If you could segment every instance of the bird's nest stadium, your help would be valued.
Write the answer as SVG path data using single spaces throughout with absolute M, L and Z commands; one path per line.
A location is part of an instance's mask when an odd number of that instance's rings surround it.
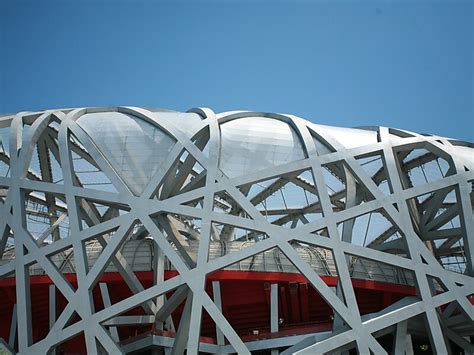
M 474 352 L 474 281 L 473 276 L 474 222 L 473 218 L 474 144 L 454 139 L 384 127 L 339 128 L 315 124 L 293 115 L 238 111 L 215 114 L 211 109 L 197 108 L 184 113 L 135 107 L 48 110 L 0 116 L 0 354 L 184 354 L 212 353 L 265 354 L 453 354 Z

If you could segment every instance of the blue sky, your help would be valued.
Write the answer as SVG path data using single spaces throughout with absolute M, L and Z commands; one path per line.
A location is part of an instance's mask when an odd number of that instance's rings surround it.
M 474 1 L 262 1 L 50 1 L 0 0 L 0 112 L 7 113 L 64 107 L 133 105 L 184 110 L 198 106 L 208 106 L 217 112 L 236 109 L 292 113 L 318 123 L 342 126 L 383 125 L 474 141 L 474 19 Z

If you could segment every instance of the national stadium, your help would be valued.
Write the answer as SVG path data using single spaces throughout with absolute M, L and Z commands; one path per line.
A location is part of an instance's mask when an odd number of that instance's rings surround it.
M 0 354 L 285 354 L 457 354 L 474 352 L 474 244 L 474 144 L 456 139 L 386 127 L 341 128 L 316 124 L 290 114 L 237 111 L 218 113 L 201 107 L 184 112 L 134 107 L 45 110 L 0 116 Z

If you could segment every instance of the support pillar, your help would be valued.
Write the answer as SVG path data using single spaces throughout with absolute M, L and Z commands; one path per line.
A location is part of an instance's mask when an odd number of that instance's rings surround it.
M 100 290 L 104 305 L 105 308 L 110 307 L 111 303 L 107 285 L 106 283 L 99 283 Z M 109 328 L 111 336 L 114 341 L 118 343 L 120 341 L 117 329 L 114 325 Z
M 220 311 L 222 312 L 222 303 L 221 299 L 220 282 L 218 281 L 213 281 L 212 284 L 213 292 L 213 296 L 214 302 L 219 310 Z M 217 345 L 221 346 L 225 345 L 224 336 L 222 332 L 216 324 L 216 329 Z
M 161 250 L 156 242 L 154 242 L 154 251 L 155 251 L 153 259 L 154 283 L 156 285 L 164 282 L 164 266 L 165 256 L 162 250 Z M 164 295 L 161 295 L 156 298 L 156 309 L 159 310 L 164 304 Z M 164 322 L 157 319 L 155 326 L 157 330 L 162 331 L 164 330 Z
M 12 313 L 12 317 L 11 321 L 9 337 L 9 341 L 8 343 L 11 348 L 14 348 L 15 346 L 16 339 L 17 333 L 17 306 L 18 305 L 14 304 Z
M 399 322 L 396 328 L 396 334 L 394 344 L 394 354 L 397 355 L 405 355 L 407 348 L 407 321 L 404 321 L 400 323 Z
M 279 325 L 278 302 L 278 285 L 276 282 L 275 284 L 271 284 L 270 299 L 270 329 L 271 333 L 275 333 L 279 331 Z M 278 355 L 279 353 L 279 349 L 272 349 L 271 351 L 271 355 Z
M 56 321 L 57 314 L 56 293 L 56 287 L 54 284 L 50 285 L 49 286 L 49 329 L 52 329 Z M 54 355 L 56 355 L 56 347 L 54 347 L 49 353 L 49 354 Z

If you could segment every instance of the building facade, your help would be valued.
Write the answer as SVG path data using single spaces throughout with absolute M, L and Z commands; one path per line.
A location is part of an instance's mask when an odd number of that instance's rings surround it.
M 383 127 L 341 128 L 319 125 L 291 115 L 239 111 L 216 114 L 211 109 L 197 108 L 185 113 L 148 108 L 122 107 L 114 108 L 87 108 L 26 112 L 0 118 L 0 346 L 6 354 L 156 353 L 323 354 L 474 353 L 473 205 L 474 144 L 453 139 Z

